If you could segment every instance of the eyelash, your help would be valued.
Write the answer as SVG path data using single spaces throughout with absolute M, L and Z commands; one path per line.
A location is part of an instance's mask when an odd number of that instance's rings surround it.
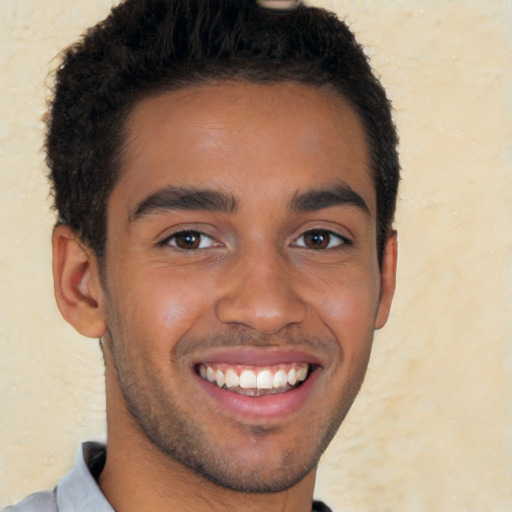
M 212 247 L 219 244 L 210 236 L 206 234 L 196 230 L 190 229 L 179 231 L 171 234 L 158 243 L 159 246 L 162 247 L 170 246 L 177 250 L 184 251 L 190 251 L 201 250 Z M 199 237 L 200 243 L 206 239 L 207 239 L 212 243 L 209 243 L 208 247 L 200 247 L 188 248 L 188 249 L 179 247 L 175 244 L 171 243 L 174 239 L 175 242 L 180 235 L 183 236 L 187 235 L 193 237 Z
M 310 229 L 295 239 L 291 245 L 298 248 L 319 251 L 332 250 L 339 249 L 340 247 L 352 245 L 352 241 L 346 237 L 332 231 L 325 229 Z M 196 230 L 191 229 L 175 232 L 168 236 L 158 243 L 158 247 L 171 247 L 176 250 L 185 252 L 202 250 L 221 245 L 220 243 L 216 242 L 214 238 L 206 234 Z M 327 246 L 323 247 L 307 247 L 306 242 L 303 241 L 299 243 L 299 240 L 303 240 L 307 235 L 314 236 L 327 237 Z M 180 235 L 185 237 L 187 235 L 191 238 L 199 238 L 199 246 L 190 248 L 179 247 L 176 242 Z M 330 247 L 334 237 L 337 241 L 335 245 Z M 205 242 L 209 245 L 205 247 L 200 245 Z
M 310 229 L 301 235 L 293 242 L 293 246 L 306 249 L 313 250 L 330 250 L 337 249 L 343 246 L 348 246 L 352 245 L 352 241 L 346 237 L 339 234 L 326 229 Z M 328 239 L 328 247 L 312 248 L 308 248 L 305 243 L 299 244 L 297 240 L 303 239 L 308 235 L 317 235 L 326 236 Z M 337 239 L 337 243 L 333 247 L 329 247 L 333 238 Z

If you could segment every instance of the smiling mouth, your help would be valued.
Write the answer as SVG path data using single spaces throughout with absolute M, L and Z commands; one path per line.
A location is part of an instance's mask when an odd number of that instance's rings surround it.
M 202 363 L 196 366 L 197 374 L 203 379 L 215 385 L 219 388 L 246 396 L 263 396 L 288 392 L 300 386 L 309 376 L 312 370 L 312 366 L 306 363 L 294 363 L 260 367 L 255 366 Z

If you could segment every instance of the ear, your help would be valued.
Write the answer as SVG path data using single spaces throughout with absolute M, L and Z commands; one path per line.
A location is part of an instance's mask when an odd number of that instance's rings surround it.
M 380 273 L 380 292 L 379 303 L 375 323 L 375 329 L 381 329 L 386 323 L 388 318 L 395 289 L 396 281 L 397 254 L 398 250 L 397 233 L 393 232 L 386 241 Z
M 62 315 L 78 332 L 88 337 L 95 338 L 101 337 L 106 330 L 106 316 L 104 310 L 104 292 L 100 277 L 97 259 L 92 250 L 84 244 L 69 226 L 57 226 L 54 230 L 52 238 L 54 290 L 57 304 Z

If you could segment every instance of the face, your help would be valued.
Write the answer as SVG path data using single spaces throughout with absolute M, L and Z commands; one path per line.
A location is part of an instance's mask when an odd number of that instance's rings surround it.
M 334 94 L 298 84 L 258 85 L 242 83 L 228 83 L 183 89 L 141 101 L 130 118 L 122 174 L 109 199 L 105 270 L 107 379 L 117 383 L 110 389 L 110 421 L 136 424 L 136 436 L 150 440 L 159 452 L 226 488 L 254 492 L 273 492 L 290 487 L 311 471 L 346 414 L 362 382 L 369 357 L 374 329 L 384 324 L 391 297 L 383 297 L 376 245 L 376 201 L 364 135 L 356 113 Z

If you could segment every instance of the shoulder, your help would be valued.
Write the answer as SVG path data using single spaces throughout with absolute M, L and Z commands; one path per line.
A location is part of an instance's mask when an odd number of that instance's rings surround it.
M 30 495 L 18 504 L 8 507 L 1 512 L 57 512 L 58 510 L 55 497 L 55 493 L 51 491 L 45 492 L 38 492 Z

